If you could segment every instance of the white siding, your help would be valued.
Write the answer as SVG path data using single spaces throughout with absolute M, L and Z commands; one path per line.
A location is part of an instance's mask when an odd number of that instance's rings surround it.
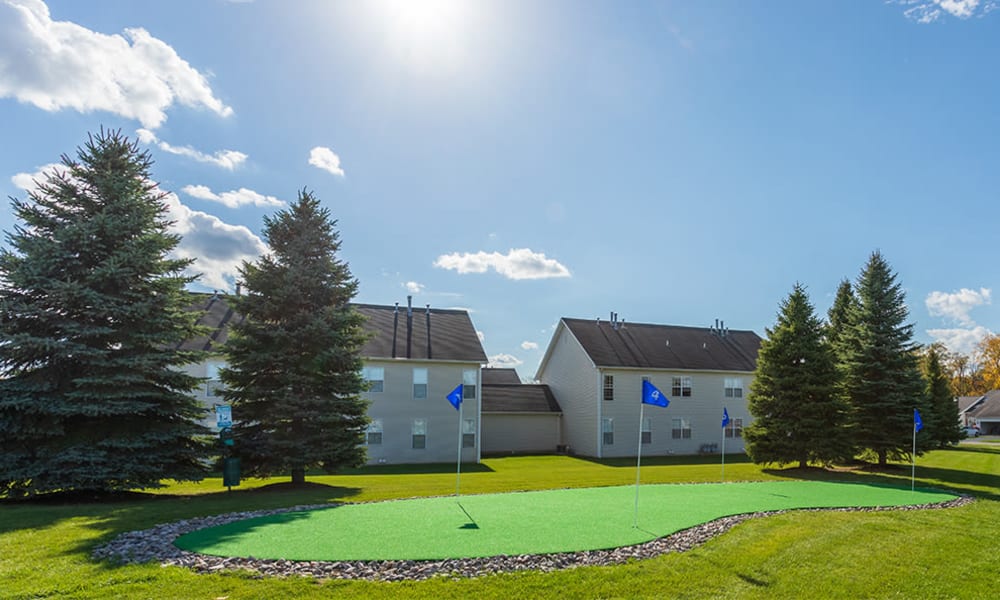
M 540 382 L 549 386 L 562 410 L 562 444 L 568 445 L 571 452 L 587 456 L 598 456 L 599 417 L 597 403 L 600 391 L 598 387 L 598 373 L 580 344 L 561 321 L 552 343 L 553 347 L 543 371 L 538 374 Z
M 368 464 L 401 463 L 432 463 L 455 462 L 458 453 L 459 414 L 446 399 L 447 394 L 463 381 L 463 369 L 480 369 L 476 363 L 452 363 L 416 360 L 384 361 L 366 361 L 365 366 L 383 367 L 385 375 L 383 392 L 366 392 L 361 395 L 370 402 L 368 412 L 369 417 L 382 419 L 383 427 L 382 444 L 368 446 Z M 462 462 L 478 462 L 481 432 L 479 417 L 481 392 L 478 384 L 476 397 L 464 399 L 462 406 L 462 419 L 476 419 L 476 447 L 462 449 Z M 425 419 L 427 423 L 426 448 L 412 449 L 411 425 L 415 419 Z M 427 368 L 427 398 L 413 399 L 413 368 Z
M 483 418 L 482 437 L 482 451 L 488 453 L 552 453 L 556 451 L 560 433 L 560 415 L 556 413 L 520 414 L 486 413 Z
M 602 374 L 612 374 L 615 379 L 615 400 L 602 401 L 602 417 L 614 419 L 614 445 L 603 445 L 601 457 L 635 456 L 638 445 L 642 376 L 648 376 L 653 384 L 671 400 L 667 408 L 650 405 L 644 405 L 643 416 L 651 422 L 651 443 L 643 445 L 642 456 L 698 454 L 703 444 L 718 444 L 717 452 L 721 451 L 723 431 L 721 426 L 723 407 L 727 408 L 731 419 L 742 418 L 744 427 L 750 423 L 746 397 L 753 374 L 744 372 L 706 372 L 618 369 L 602 369 Z M 672 376 L 692 377 L 692 395 L 687 397 L 672 395 Z M 726 377 L 740 377 L 743 381 L 743 398 L 726 398 L 724 387 Z M 672 420 L 676 418 L 688 419 L 691 424 L 691 438 L 673 439 Z M 744 451 L 743 438 L 726 438 L 726 453 L 735 453 Z

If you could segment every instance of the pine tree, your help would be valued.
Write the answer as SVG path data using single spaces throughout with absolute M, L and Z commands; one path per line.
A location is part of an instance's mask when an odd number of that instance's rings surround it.
M 924 420 L 928 448 L 943 448 L 956 443 L 963 437 L 959 421 L 958 409 L 948 376 L 945 372 L 942 363 L 947 351 L 940 344 L 936 343 L 927 347 L 922 355 L 920 365 L 925 387 L 925 403 L 927 414 Z
M 839 359 L 846 351 L 843 347 L 846 329 L 850 326 L 850 317 L 857 304 L 857 300 L 855 296 L 850 282 L 845 279 L 839 284 L 833 303 L 828 312 L 828 320 L 825 330 L 826 338 Z
M 235 309 L 246 317 L 226 343 L 229 367 L 220 374 L 228 389 L 224 394 L 233 407 L 235 445 L 245 471 L 253 477 L 291 472 L 292 483 L 304 483 L 306 468 L 321 467 L 327 472 L 364 463 L 363 433 L 367 423 L 366 406 L 360 395 L 364 388 L 361 370 L 360 348 L 364 341 L 363 317 L 349 305 L 359 286 L 346 263 L 337 258 L 341 243 L 328 210 L 310 193 L 303 191 L 289 208 L 265 219 L 264 235 L 273 251 L 255 263 L 245 263 L 240 271 L 247 294 L 237 297 Z
M 888 458 L 899 459 L 909 456 L 911 450 L 914 407 L 924 411 L 922 382 L 918 371 L 912 338 L 913 325 L 904 323 L 908 316 L 904 293 L 889 265 L 879 252 L 873 252 L 856 285 L 858 304 L 851 309 L 850 326 L 845 329 L 844 344 L 847 353 L 842 357 L 843 384 L 849 399 L 854 440 L 858 448 L 877 454 L 879 466 L 886 466 Z
M 167 258 L 180 239 L 168 231 L 166 196 L 150 178 L 151 157 L 118 132 L 101 131 L 78 150 L 76 160 L 62 156 L 62 167 L 46 176 L 24 201 L 12 199 L 13 210 L 21 223 L 6 235 L 10 248 L 0 251 L 0 431 L 0 491 L 15 497 L 59 490 L 113 491 L 158 486 L 162 479 L 196 480 L 202 476 L 205 445 L 198 437 L 209 432 L 197 423 L 204 412 L 190 394 L 200 381 L 180 371 L 182 365 L 200 359 L 200 354 L 175 351 L 179 343 L 195 334 L 194 317 L 183 309 L 188 301 L 183 287 L 193 279 L 181 274 L 190 261 Z
M 802 285 L 796 284 L 793 290 L 781 304 L 777 322 L 761 345 L 748 401 L 754 420 L 744 431 L 748 455 L 757 463 L 770 464 L 798 463 L 803 469 L 810 462 L 828 463 L 844 457 L 849 451 L 840 432 L 844 421 L 845 407 L 836 394 L 837 373 L 831 347 L 823 340 L 823 327 Z

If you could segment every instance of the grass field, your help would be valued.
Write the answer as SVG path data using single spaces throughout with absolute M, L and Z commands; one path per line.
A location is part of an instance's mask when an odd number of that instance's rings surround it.
M 955 449 L 930 453 L 917 461 L 917 485 L 976 495 L 980 501 L 955 509 L 869 513 L 789 513 L 746 522 L 695 550 L 612 567 L 587 567 L 552 573 L 525 572 L 457 580 L 442 578 L 419 582 L 316 581 L 308 578 L 256 579 L 247 574 L 197 575 L 182 568 L 163 568 L 156 564 L 121 566 L 90 561 L 91 548 L 122 532 L 189 517 L 330 501 L 362 501 L 450 494 L 455 485 L 450 466 L 419 471 L 401 467 L 362 470 L 344 475 L 309 477 L 321 486 L 293 491 L 272 481 L 252 481 L 233 493 L 222 492 L 220 479 L 172 486 L 149 497 L 111 504 L 0 504 L 0 598 L 330 598 L 652 598 L 675 597 L 702 598 L 989 598 L 990 578 L 1000 560 L 1000 448 L 965 444 Z M 463 474 L 462 493 L 626 485 L 634 480 L 634 464 L 627 460 L 599 462 L 555 456 L 491 459 Z M 811 479 L 896 485 L 908 484 L 908 464 L 886 473 L 763 470 L 745 461 L 727 459 L 726 480 L 771 481 Z M 719 480 L 719 465 L 708 458 L 676 458 L 644 461 L 643 483 L 704 482 Z

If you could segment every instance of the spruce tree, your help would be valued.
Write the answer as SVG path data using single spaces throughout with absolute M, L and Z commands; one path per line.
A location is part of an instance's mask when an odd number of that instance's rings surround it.
M 845 338 L 844 332 L 850 325 L 852 310 L 857 304 L 857 300 L 855 296 L 850 282 L 845 279 L 839 284 L 833 303 L 828 312 L 828 320 L 825 330 L 826 338 L 838 359 L 844 355 L 846 351 L 843 346 Z
M 265 219 L 264 235 L 273 252 L 254 263 L 244 263 L 240 271 L 246 294 L 236 297 L 235 308 L 246 317 L 227 342 L 228 367 L 220 373 L 228 389 L 224 394 L 233 407 L 235 447 L 246 473 L 254 477 L 290 473 L 294 484 L 304 482 L 306 469 L 318 467 L 330 472 L 364 463 L 363 433 L 367 423 L 366 406 L 360 395 L 364 388 L 360 348 L 364 341 L 363 317 L 349 304 L 359 286 L 346 263 L 338 258 L 341 243 L 330 214 L 310 192 L 302 191 L 293 205 Z
M 748 454 L 754 462 L 765 464 L 797 463 L 802 469 L 810 462 L 828 463 L 842 458 L 849 452 L 841 429 L 844 423 L 845 407 L 836 394 L 837 373 L 831 348 L 823 338 L 824 329 L 803 287 L 798 283 L 781 305 L 776 326 L 767 331 L 767 338 L 762 342 L 748 400 L 749 409 L 755 420 L 743 431 Z
M 196 480 L 202 476 L 205 445 L 199 439 L 209 432 L 198 423 L 204 412 L 190 394 L 200 381 L 180 371 L 184 364 L 201 359 L 198 354 L 175 351 L 178 344 L 195 333 L 194 316 L 183 310 L 188 301 L 183 287 L 193 279 L 181 274 L 190 261 L 167 258 L 180 239 L 168 231 L 166 196 L 150 178 L 151 157 L 116 131 L 101 131 L 78 150 L 76 159 L 62 156 L 62 167 L 47 175 L 24 200 L 11 199 L 18 224 L 6 235 L 9 248 L 0 251 L 0 441 L 0 491 L 15 497 L 59 490 L 109 491 L 158 486 L 162 479 Z
M 914 407 L 925 411 L 923 404 L 923 388 L 914 352 L 913 325 L 906 323 L 908 312 L 903 291 L 888 263 L 879 252 L 873 252 L 855 287 L 858 303 L 851 309 L 850 326 L 845 329 L 844 344 L 847 352 L 842 357 L 843 385 L 851 406 L 851 423 L 854 440 L 859 449 L 870 451 L 876 455 L 880 466 L 886 466 L 888 458 L 903 459 L 911 452 Z
M 959 421 L 958 409 L 948 376 L 945 372 L 942 363 L 947 351 L 938 342 L 926 348 L 921 358 L 921 373 L 924 379 L 926 415 L 923 419 L 926 431 L 926 448 L 943 448 L 958 442 L 963 436 Z

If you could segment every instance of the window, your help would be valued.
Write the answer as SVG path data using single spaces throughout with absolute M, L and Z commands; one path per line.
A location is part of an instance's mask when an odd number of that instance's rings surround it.
M 383 428 L 382 419 L 372 419 L 367 428 L 366 441 L 368 445 L 380 445 L 382 442 Z
M 642 420 L 641 433 L 641 444 L 651 444 L 651 418 L 645 418 Z
M 414 419 L 411 426 L 412 446 L 413 449 L 424 449 L 426 446 L 426 426 L 427 424 L 426 419 Z
M 463 370 L 463 399 L 475 399 L 476 397 L 477 376 L 478 374 L 476 370 Z
M 605 375 L 604 378 L 603 395 L 603 400 L 608 401 L 614 400 L 614 379 L 613 375 Z
M 221 397 L 225 387 L 220 379 L 219 370 L 225 366 L 225 363 L 219 362 L 208 362 L 206 365 L 206 396 L 211 397 Z
M 672 395 L 676 397 L 682 397 L 680 396 L 690 397 L 692 394 L 692 381 L 691 377 L 672 377 Z
M 725 432 L 725 438 L 742 438 L 743 418 L 733 418 L 727 426 Z
M 383 392 L 384 388 L 384 367 L 364 367 L 362 373 L 363 378 L 369 385 L 368 392 Z
M 475 448 L 475 436 L 476 432 L 474 419 L 465 419 L 463 423 L 462 448 Z
M 691 427 L 689 419 L 677 418 L 672 419 L 672 439 L 691 439 Z
M 613 418 L 606 418 L 602 420 L 603 445 L 614 445 L 614 435 Z
M 426 368 L 413 368 L 413 399 L 423 399 L 427 398 L 428 373 Z
M 742 379 L 738 378 L 725 378 L 725 398 L 741 398 L 743 395 L 743 388 Z

